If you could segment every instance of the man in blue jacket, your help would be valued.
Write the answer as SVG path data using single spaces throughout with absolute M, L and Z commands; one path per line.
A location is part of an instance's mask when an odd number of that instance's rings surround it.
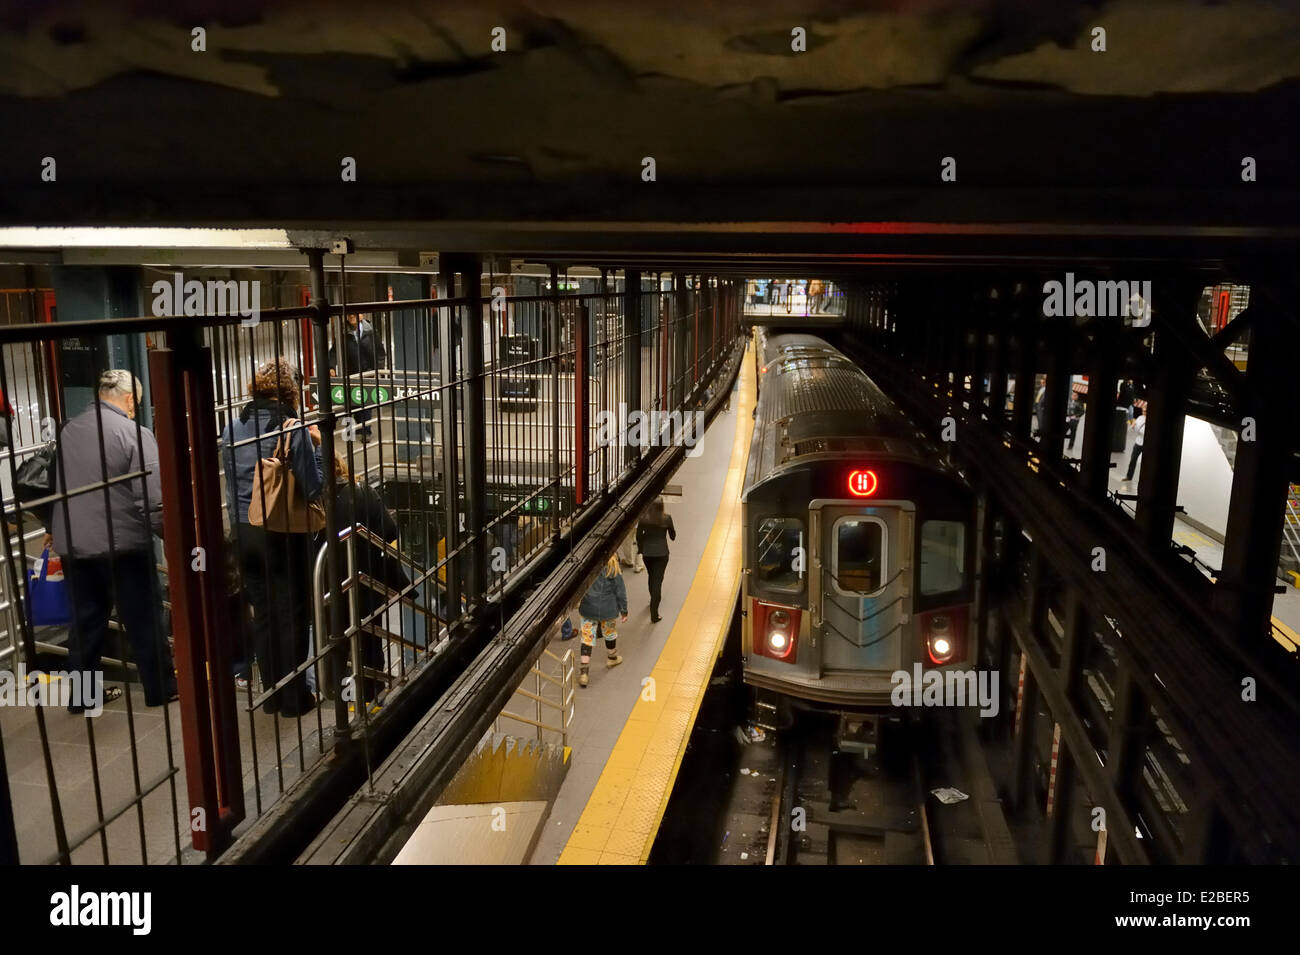
M 589 681 L 588 672 L 597 626 L 603 635 L 608 655 L 606 668 L 612 668 L 622 663 L 623 659 L 616 650 L 617 632 L 617 617 L 626 622 L 628 614 L 627 592 L 617 556 L 613 554 L 602 572 L 597 576 L 579 605 L 579 613 L 582 619 L 582 644 L 580 652 L 580 667 L 579 686 L 586 687 Z

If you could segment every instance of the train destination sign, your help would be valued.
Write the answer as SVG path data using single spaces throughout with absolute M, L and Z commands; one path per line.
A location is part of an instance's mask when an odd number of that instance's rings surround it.
M 871 470 L 862 469 L 852 471 L 849 476 L 848 483 L 849 492 L 856 497 L 868 497 L 874 495 L 877 489 L 878 483 L 877 475 Z

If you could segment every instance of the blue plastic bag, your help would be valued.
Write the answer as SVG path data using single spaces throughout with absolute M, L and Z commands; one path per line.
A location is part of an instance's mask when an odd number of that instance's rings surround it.
M 51 557 L 48 548 L 42 554 L 39 564 L 29 572 L 29 600 L 28 604 L 29 620 L 32 626 L 69 626 L 72 622 L 72 609 L 63 572 L 61 557 Z
M 570 618 L 566 618 L 563 623 L 561 629 L 561 640 L 566 641 L 573 638 L 577 633 Z

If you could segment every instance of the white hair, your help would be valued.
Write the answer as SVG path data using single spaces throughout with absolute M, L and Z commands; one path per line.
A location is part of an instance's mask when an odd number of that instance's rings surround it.
M 114 398 L 120 398 L 133 393 L 137 402 L 143 401 L 143 386 L 139 379 L 129 371 L 124 369 L 109 369 L 100 374 L 98 385 L 98 390 L 101 397 Z

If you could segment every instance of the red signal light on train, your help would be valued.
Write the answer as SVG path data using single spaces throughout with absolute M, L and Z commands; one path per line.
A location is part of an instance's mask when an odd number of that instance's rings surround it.
M 878 479 L 876 473 L 871 470 L 853 470 L 848 477 L 848 491 L 855 497 L 868 497 L 874 495 L 878 486 Z

